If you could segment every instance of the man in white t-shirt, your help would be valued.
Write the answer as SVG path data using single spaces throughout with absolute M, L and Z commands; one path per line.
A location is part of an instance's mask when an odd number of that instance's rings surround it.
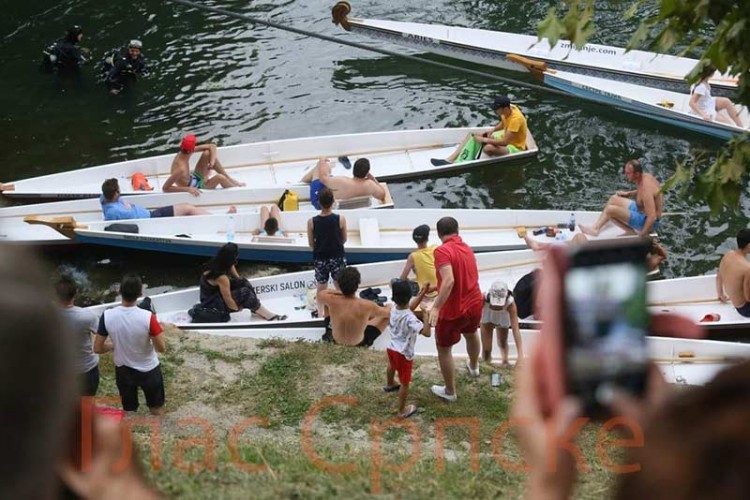
M 143 390 L 150 413 L 157 415 L 162 414 L 165 398 L 162 372 L 156 351 L 163 353 L 166 347 L 162 334 L 162 329 L 153 313 L 137 307 L 136 303 L 142 292 L 142 283 L 140 277 L 133 275 L 127 275 L 122 278 L 120 290 L 122 297 L 121 305 L 104 312 L 99 321 L 94 349 L 98 353 L 105 352 L 105 341 L 108 336 L 112 339 L 116 381 L 124 411 L 135 412 L 138 408 L 138 388 Z
M 97 318 L 95 314 L 73 304 L 78 293 L 78 289 L 74 280 L 69 276 L 63 275 L 54 286 L 61 314 L 68 323 L 71 329 L 75 334 L 78 341 L 78 346 L 76 360 L 76 370 L 80 374 L 82 391 L 82 396 L 95 396 L 97 392 L 100 378 L 99 367 L 99 356 L 94 352 L 92 339 L 97 327 Z M 111 344 L 105 344 L 103 348 L 105 352 L 112 349 Z

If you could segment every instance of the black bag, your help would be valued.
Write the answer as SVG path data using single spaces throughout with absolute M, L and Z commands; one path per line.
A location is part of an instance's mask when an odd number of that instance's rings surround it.
M 216 308 L 204 307 L 199 304 L 195 304 L 188 312 L 191 318 L 191 323 L 222 323 L 230 321 L 230 315 L 228 311 Z
M 139 233 L 139 228 L 137 224 L 115 223 L 109 225 L 104 228 L 105 231 L 115 232 L 119 232 L 137 234 Z

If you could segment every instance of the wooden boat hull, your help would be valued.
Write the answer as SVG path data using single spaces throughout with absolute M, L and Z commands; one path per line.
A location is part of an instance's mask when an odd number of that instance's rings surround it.
M 546 39 L 539 41 L 536 36 L 441 25 L 354 18 L 347 18 L 348 24 L 353 32 L 407 47 L 460 60 L 506 70 L 523 71 L 524 67 L 507 59 L 508 54 L 517 54 L 545 62 L 550 69 L 559 70 L 681 92 L 690 91 L 684 77 L 697 65 L 698 60 L 635 50 L 628 51 L 624 48 L 587 43 L 582 50 L 571 49 L 570 42 L 560 41 L 553 50 Z M 738 79 L 717 74 L 711 83 L 718 95 L 735 93 Z
M 750 345 L 706 340 L 676 339 L 668 339 L 657 337 L 647 337 L 649 356 L 657 365 L 668 383 L 690 385 L 704 385 L 715 377 L 717 373 L 738 362 L 750 360 Z M 199 329 L 191 331 L 206 335 L 260 340 L 275 339 L 291 341 L 320 342 L 325 331 L 323 327 L 311 328 L 269 329 Z M 429 338 L 419 335 L 415 347 L 415 356 L 437 358 L 437 351 L 434 335 Z M 538 340 L 539 334 L 538 330 L 521 330 L 522 341 L 527 352 L 533 342 Z M 371 348 L 378 351 L 385 351 L 390 340 L 390 330 L 386 329 Z M 467 358 L 464 339 L 452 349 L 455 358 Z M 517 359 L 517 351 L 511 334 L 509 338 L 509 357 L 514 363 Z M 493 357 L 492 364 L 499 364 L 501 360 Z
M 49 245 L 69 244 L 77 242 L 44 225 L 32 225 L 24 222 L 25 217 L 33 216 L 56 217 L 74 217 L 77 222 L 83 224 L 104 221 L 99 200 L 94 198 L 0 208 L 0 242 L 20 244 Z M 198 198 L 187 193 L 157 193 L 123 197 L 127 200 L 134 202 L 147 209 L 151 209 L 181 203 L 189 203 L 203 208 L 214 214 L 221 214 L 226 212 L 229 206 L 236 206 L 238 213 L 258 214 L 261 206 L 276 205 L 286 188 L 277 187 L 246 190 L 206 190 Z M 372 198 L 355 199 L 344 202 L 343 206 L 366 206 L 373 209 L 390 208 L 394 206 L 388 187 L 383 183 L 386 193 L 386 199 L 384 203 Z M 309 201 L 309 189 L 297 190 L 300 211 L 316 211 Z
M 451 216 L 458 220 L 462 238 L 478 253 L 528 248 L 515 228 L 548 226 L 566 222 L 570 216 L 569 211 L 432 209 L 394 209 L 390 210 L 351 210 L 345 214 L 349 232 L 346 246 L 347 261 L 351 264 L 375 262 L 405 258 L 415 247 L 411 236 L 413 228 L 421 224 L 427 224 L 434 228 L 438 220 L 445 216 Z M 139 227 L 139 234 L 105 231 L 112 222 L 94 222 L 74 231 L 79 242 L 191 255 L 213 256 L 219 248 L 227 242 L 226 230 L 231 223 L 228 215 L 211 215 L 127 221 Z M 285 238 L 258 238 L 251 233 L 259 227 L 259 217 L 254 214 L 240 214 L 235 217 L 235 242 L 239 247 L 241 260 L 299 263 L 312 263 L 312 252 L 307 241 L 307 224 L 310 214 L 302 212 L 283 212 L 280 223 L 285 232 Z M 595 212 L 575 212 L 577 222 L 591 225 L 599 215 Z M 612 238 L 622 233 L 618 228 L 611 226 L 602 230 L 601 239 Z M 437 234 L 434 230 L 431 234 L 431 243 L 440 244 Z M 564 233 L 570 239 L 580 231 L 577 227 L 573 234 L 565 228 Z
M 747 129 L 715 121 L 706 121 L 691 112 L 688 104 L 690 96 L 686 94 L 644 87 L 628 83 L 620 82 L 556 71 L 544 72 L 544 82 L 550 86 L 574 95 L 612 106 L 636 115 L 671 125 L 727 140 L 736 134 L 746 133 Z M 738 106 L 741 122 L 750 124 L 750 114 L 745 106 Z M 672 107 L 660 105 L 660 103 L 669 103 Z
M 300 182 L 304 174 L 322 157 L 334 158 L 347 155 L 352 163 L 364 156 L 370 160 L 372 172 L 381 182 L 447 174 L 460 170 L 517 163 L 535 156 L 539 152 L 533 137 L 529 134 L 525 151 L 499 157 L 482 157 L 475 161 L 436 167 L 430 163 L 430 158 L 446 158 L 463 139 L 467 133 L 483 130 L 479 128 L 452 128 L 380 132 L 303 138 L 253 143 L 218 148 L 218 157 L 231 176 L 246 184 L 246 188 L 231 188 L 231 190 L 249 192 L 260 187 L 281 187 L 302 191 L 310 188 Z M 5 196 L 17 198 L 51 198 L 62 199 L 98 197 L 101 192 L 101 183 L 108 178 L 118 178 L 123 195 L 143 195 L 147 192 L 133 190 L 129 178 L 135 173 L 144 173 L 155 193 L 161 191 L 162 184 L 168 177 L 175 152 L 171 154 L 127 161 L 38 177 L 0 185 L 0 190 Z M 337 162 L 332 174 L 352 177 L 352 172 Z M 196 154 L 190 164 L 197 162 Z

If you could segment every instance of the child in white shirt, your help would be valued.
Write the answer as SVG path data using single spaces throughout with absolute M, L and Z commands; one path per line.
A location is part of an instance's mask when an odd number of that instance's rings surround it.
M 399 418 L 407 418 L 415 414 L 418 407 L 414 404 L 406 405 L 408 390 L 411 379 L 414 355 L 414 349 L 418 332 L 429 337 L 430 327 L 429 322 L 422 323 L 414 313 L 428 290 L 428 286 L 423 286 L 416 297 L 411 299 L 412 292 L 409 283 L 403 280 L 394 280 L 391 285 L 392 293 L 392 299 L 396 306 L 391 309 L 389 326 L 391 331 L 391 339 L 387 349 L 389 364 L 387 371 L 387 383 L 382 389 L 386 392 L 399 392 L 399 407 L 398 414 Z M 400 385 L 395 383 L 395 373 L 398 373 Z

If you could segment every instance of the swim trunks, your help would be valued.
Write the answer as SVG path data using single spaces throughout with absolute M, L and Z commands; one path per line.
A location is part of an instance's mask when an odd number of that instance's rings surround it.
M 161 207 L 150 211 L 150 217 L 153 218 L 174 217 L 174 208 L 171 204 L 170 206 Z
M 318 200 L 318 195 L 320 190 L 321 190 L 326 186 L 318 179 L 314 179 L 310 185 L 310 199 L 312 206 L 318 210 L 322 209 Z
M 347 266 L 346 257 L 333 257 L 335 258 L 319 259 L 314 259 L 313 263 L 315 272 L 315 278 L 317 283 L 321 284 L 328 283 L 329 277 L 336 281 L 341 271 Z
M 637 204 L 635 200 L 632 200 L 629 206 L 629 210 L 630 214 L 628 225 L 632 228 L 636 230 L 640 230 L 644 227 L 647 217 L 646 215 L 638 210 Z M 660 218 L 657 218 L 652 226 L 651 230 L 658 230 L 660 222 Z
M 191 172 L 190 177 L 189 187 L 192 187 L 200 189 L 204 188 L 204 179 L 201 175 L 196 172 Z
M 736 308 L 737 312 L 744 317 L 750 317 L 750 302 L 746 302 L 742 307 Z
M 481 303 L 476 306 L 468 310 L 462 315 L 457 318 L 448 320 L 439 317 L 435 328 L 436 336 L 436 344 L 441 347 L 450 347 L 459 342 L 462 334 L 474 333 L 479 327 L 481 321 L 482 311 Z
M 356 347 L 371 347 L 376 339 L 380 336 L 382 332 L 376 327 L 371 325 L 367 325 L 364 331 L 364 337 L 362 341 Z

